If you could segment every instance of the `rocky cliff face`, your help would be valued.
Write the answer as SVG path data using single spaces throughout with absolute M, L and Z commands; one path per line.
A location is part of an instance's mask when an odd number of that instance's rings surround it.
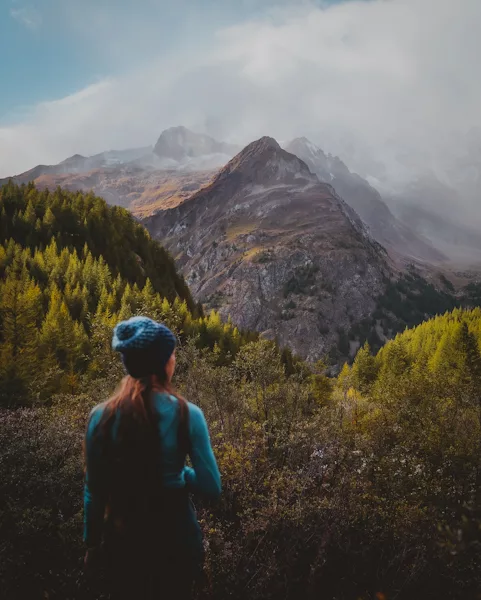
M 393 214 L 377 190 L 370 185 L 368 181 L 356 174 L 351 172 L 345 164 L 337 157 L 325 153 L 305 138 L 297 138 L 286 145 L 286 150 L 296 155 L 306 163 L 312 172 L 316 174 L 320 181 L 328 183 L 333 186 L 336 191 L 357 213 L 369 228 L 374 238 L 393 254 L 398 254 L 409 260 L 416 259 L 426 260 L 432 262 L 443 262 L 445 258 L 441 251 L 435 248 L 428 239 L 422 236 L 421 232 L 415 232 Z
M 376 243 L 354 211 L 339 197 L 331 186 L 321 182 L 298 157 L 282 149 L 274 139 L 265 137 L 249 145 L 226 165 L 209 185 L 172 209 L 162 210 L 144 221 L 150 232 L 171 250 L 196 297 L 210 307 L 218 309 L 240 326 L 254 329 L 289 346 L 298 354 L 310 360 L 321 358 L 344 338 L 343 333 L 374 311 L 376 297 L 382 292 L 391 268 L 385 250 Z

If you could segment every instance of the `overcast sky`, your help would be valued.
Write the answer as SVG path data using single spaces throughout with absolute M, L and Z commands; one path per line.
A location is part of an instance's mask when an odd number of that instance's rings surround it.
M 44 0 L 0 0 L 0 54 L 8 59 L 0 61 L 0 177 L 18 173 L 40 163 L 53 164 L 75 153 L 89 155 L 105 150 L 153 144 L 163 128 L 180 124 L 228 141 L 246 143 L 266 133 L 282 141 L 302 134 L 310 138 L 326 151 L 338 154 L 364 174 L 379 175 L 381 162 L 394 179 L 436 160 L 441 164 L 464 144 L 465 136 L 481 126 L 481 79 L 479 75 L 481 0 L 359 0 L 332 2 L 291 0 Z

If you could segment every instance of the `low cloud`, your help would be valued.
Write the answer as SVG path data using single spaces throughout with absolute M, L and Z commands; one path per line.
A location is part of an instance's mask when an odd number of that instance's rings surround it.
M 292 1 L 262 17 L 219 30 L 196 48 L 191 38 L 183 51 L 183 39 L 178 40 L 172 52 L 148 56 L 126 74 L 99 82 L 66 98 L 34 107 L 19 123 L 0 128 L 0 175 L 14 174 L 40 163 L 55 163 L 74 153 L 91 154 L 107 149 L 152 144 L 164 127 L 180 124 L 235 142 L 246 143 L 266 133 L 282 140 L 305 134 L 329 152 L 339 155 L 359 173 L 393 183 L 406 180 L 428 168 L 445 173 L 481 125 L 481 81 L 477 74 L 481 43 L 477 25 L 481 22 L 480 0 L 376 0 L 317 5 Z

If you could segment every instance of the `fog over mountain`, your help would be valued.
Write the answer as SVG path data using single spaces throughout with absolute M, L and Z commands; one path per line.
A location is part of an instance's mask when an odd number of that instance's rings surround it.
M 135 40 L 154 33 L 139 13 L 132 24 L 136 33 L 126 37 L 122 49 L 120 32 L 127 28 L 121 13 L 112 28 L 107 7 L 99 19 L 97 3 L 86 1 L 85 12 L 93 24 L 91 39 L 100 58 L 103 52 L 121 56 L 129 68 L 112 70 L 117 74 L 105 77 L 71 95 L 37 105 L 0 121 L 0 177 L 16 174 L 39 164 L 54 164 L 76 153 L 89 157 L 110 148 L 120 149 L 153 145 L 159 131 L 177 123 L 241 147 L 265 133 L 285 141 L 305 135 L 325 151 L 337 156 L 385 195 L 401 197 L 405 186 L 428 176 L 453 191 L 457 219 L 464 224 L 481 222 L 479 213 L 481 145 L 481 80 L 477 75 L 477 58 L 481 53 L 481 37 L 477 34 L 481 16 L 480 0 L 377 0 L 330 3 L 288 1 L 268 2 L 268 10 L 257 10 L 250 19 L 236 20 L 235 15 L 221 17 L 209 2 L 196 27 L 192 23 L 167 46 L 150 43 L 148 55 L 135 55 Z M 185 1 L 181 7 L 188 15 L 192 2 Z M 436 192 L 426 202 L 435 205 Z M 166 5 L 159 1 L 159 17 Z

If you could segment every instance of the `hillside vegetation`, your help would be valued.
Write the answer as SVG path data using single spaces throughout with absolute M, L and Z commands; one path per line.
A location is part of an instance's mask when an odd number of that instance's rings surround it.
M 10 406 L 47 400 L 52 393 L 60 391 L 77 392 L 81 384 L 81 376 L 86 375 L 91 379 L 100 375 L 105 367 L 97 357 L 99 346 L 109 343 L 110 330 L 117 321 L 138 313 L 149 313 L 181 330 L 187 336 L 198 334 L 200 346 L 214 347 L 217 342 L 220 360 L 230 352 L 233 356 L 242 344 L 256 336 L 244 335 L 228 323 L 223 325 L 215 312 L 206 318 L 201 316 L 182 277 L 177 274 L 173 260 L 124 209 L 108 207 L 104 201 L 93 196 L 59 190 L 39 192 L 33 185 L 19 187 L 9 184 L 0 190 L 0 405 Z
M 307 365 L 278 350 L 275 345 L 222 324 L 217 314 L 199 318 L 189 310 L 189 298 L 155 283 L 155 274 L 138 281 L 142 271 L 122 272 L 119 265 L 97 252 L 94 240 L 78 238 L 77 245 L 66 243 L 60 226 L 54 238 L 27 243 L 18 233 L 13 241 L 2 243 L 1 299 L 2 305 L 2 403 L 0 424 L 0 583 L 4 598 L 81 600 L 106 598 L 101 578 L 87 581 L 82 573 L 82 441 L 87 416 L 92 406 L 109 396 L 122 373 L 119 361 L 109 348 L 113 321 L 138 311 L 165 320 L 181 336 L 176 384 L 181 392 L 205 411 L 223 478 L 224 493 L 218 506 L 196 504 L 207 541 L 207 580 L 196 596 L 201 600 L 394 599 L 475 599 L 481 589 L 481 310 L 455 310 L 396 336 L 374 356 L 365 344 L 351 366 L 345 366 L 337 379 L 326 378 L 324 364 Z M 71 273 L 77 266 L 81 303 L 73 303 L 69 290 L 78 286 Z M 24 219 L 26 188 L 8 188 L 15 192 Z M 9 200 L 8 232 L 13 231 L 13 200 Z M 66 195 L 94 205 L 102 201 Z M 133 251 L 124 238 L 122 253 Z M 96 275 L 90 280 L 87 275 L 95 267 Z

